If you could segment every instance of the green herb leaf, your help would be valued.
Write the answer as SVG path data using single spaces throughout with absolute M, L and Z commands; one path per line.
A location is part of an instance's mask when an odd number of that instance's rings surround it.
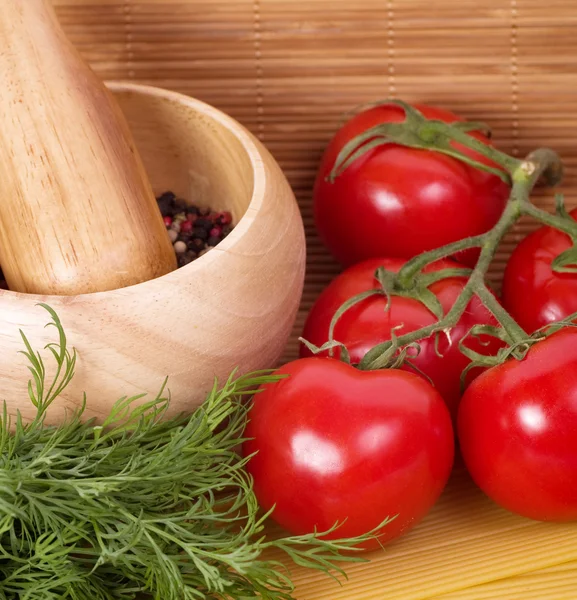
M 76 352 L 68 350 L 63 328 L 55 312 L 46 305 L 58 334 L 58 342 L 46 347 L 58 366 L 53 380 L 47 383 L 44 362 L 22 333 L 31 372 L 30 398 L 38 410 L 36 419 L 25 424 L 19 414 L 12 422 L 5 403 L 0 415 L 0 600 L 116 600 L 150 598 L 157 600 L 234 599 L 260 598 L 274 600 L 289 600 L 294 587 L 281 564 L 263 557 L 263 551 L 275 546 L 303 566 L 339 573 L 340 552 L 371 536 L 349 540 L 324 541 L 323 534 L 268 540 L 264 534 L 264 517 L 259 510 L 251 479 L 244 468 L 248 459 L 238 453 L 249 409 L 247 398 L 258 392 L 261 385 L 277 381 L 271 370 L 239 376 L 234 372 L 222 387 L 216 381 L 204 404 L 192 414 L 165 419 L 170 400 L 164 382 L 156 398 L 144 403 L 141 396 L 120 399 L 102 425 L 83 418 L 83 408 L 57 427 L 44 423 L 49 404 L 66 388 L 74 373 Z M 346 556 L 347 561 L 362 561 L 359 556 Z

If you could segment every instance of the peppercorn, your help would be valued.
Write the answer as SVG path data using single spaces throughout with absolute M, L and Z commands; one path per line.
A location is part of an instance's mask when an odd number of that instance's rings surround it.
M 206 241 L 208 239 L 209 235 L 208 231 L 204 228 L 198 227 L 195 226 L 192 232 L 193 237 Z
M 220 237 L 212 236 L 208 238 L 207 245 L 213 247 L 217 245 L 221 240 Z
M 218 222 L 223 225 L 227 225 L 231 223 L 232 221 L 232 216 L 230 212 L 228 211 L 224 211 L 218 214 Z
M 174 249 L 177 254 L 181 254 L 187 251 L 187 247 L 186 243 L 180 240 L 179 240 L 174 243 Z
M 157 203 L 161 212 L 162 216 L 172 216 L 174 211 L 174 207 L 175 195 L 171 192 L 164 192 L 161 196 L 157 198 Z
M 180 197 L 176 197 L 174 202 L 176 207 L 180 210 L 186 209 L 188 208 L 188 204 L 186 200 Z
M 203 218 L 199 218 L 195 220 L 194 226 L 197 228 L 203 228 L 207 230 L 210 230 L 213 226 L 213 222 L 209 219 Z
M 190 263 L 197 257 L 196 253 L 195 253 L 191 251 L 187 251 L 187 252 L 178 255 L 178 266 L 181 267 L 186 265 Z
M 205 242 L 202 240 L 198 238 L 193 238 L 189 241 L 188 246 L 189 250 L 199 253 L 198 252 L 205 248 Z
M 192 232 L 193 227 L 193 223 L 189 220 L 187 220 L 182 222 L 180 230 L 182 234 L 188 233 Z

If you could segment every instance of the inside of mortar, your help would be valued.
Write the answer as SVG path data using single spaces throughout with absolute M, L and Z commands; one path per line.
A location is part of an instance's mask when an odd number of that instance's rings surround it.
M 250 203 L 254 189 L 253 166 L 247 151 L 241 142 L 226 126 L 197 109 L 194 101 L 188 103 L 170 94 L 140 93 L 112 84 L 111 89 L 127 120 L 156 195 L 169 191 L 198 207 L 231 212 L 235 225 L 246 211 Z

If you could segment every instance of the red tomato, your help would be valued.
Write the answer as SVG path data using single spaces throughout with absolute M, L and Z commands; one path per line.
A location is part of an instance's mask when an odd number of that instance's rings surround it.
M 385 311 L 386 299 L 382 296 L 375 296 L 364 300 L 345 312 L 335 328 L 334 338 L 346 346 L 354 363 L 358 363 L 369 350 L 381 342 L 389 340 L 391 329 L 402 324 L 403 328 L 397 332 L 397 336 L 436 323 L 437 318 L 421 303 L 413 299 L 392 295 L 389 311 Z M 411 361 L 430 378 L 445 400 L 454 418 L 461 395 L 460 376 L 470 361 L 459 351 L 459 342 L 475 324 L 497 324 L 496 320 L 478 299 L 474 298 L 458 323 L 450 333 L 450 339 L 443 334 L 439 339 L 439 356 L 435 350 L 434 337 L 420 341 L 421 350 L 419 355 Z M 362 292 L 380 286 L 373 275 L 378 266 L 383 266 L 388 270 L 397 272 L 405 262 L 403 259 L 371 259 L 350 267 L 334 279 L 320 295 L 313 306 L 306 320 L 302 337 L 318 347 L 328 340 L 330 322 L 337 309 L 348 299 Z M 445 313 L 451 308 L 461 292 L 466 282 L 465 277 L 443 279 L 429 287 L 439 300 Z M 496 339 L 484 337 L 483 343 L 490 342 L 486 347 L 472 337 L 465 342 L 470 349 L 486 354 L 495 354 L 501 344 Z M 441 260 L 428 267 L 427 272 L 460 266 L 452 260 Z M 300 357 L 311 356 L 311 352 L 302 344 Z M 473 369 L 469 381 L 481 371 Z M 414 371 L 410 366 L 405 365 L 404 369 Z
M 369 258 L 385 256 L 409 258 L 428 250 L 489 230 L 497 221 L 503 210 L 510 191 L 509 186 L 496 176 L 471 167 L 459 160 L 439 153 L 389 144 L 372 149 L 358 159 L 331 183 L 326 180 L 342 148 L 357 135 L 378 124 L 404 121 L 404 109 L 394 105 L 383 105 L 360 112 L 340 128 L 328 145 L 321 162 L 314 188 L 314 218 L 320 236 L 335 258 L 346 266 Z M 418 105 L 417 109 L 427 117 L 448 122 L 462 120 L 453 113 L 433 107 Z M 473 264 L 478 256 L 477 250 L 464 252 L 459 258 L 468 264 Z M 471 151 L 461 148 L 466 153 L 480 162 L 494 166 L 490 161 Z M 471 135 L 489 145 L 489 139 L 476 132 Z
M 537 520 L 562 521 L 577 519 L 577 354 L 577 330 L 565 329 L 536 344 L 522 361 L 512 360 L 490 369 L 478 377 L 470 386 L 462 399 L 458 420 L 458 433 L 462 455 L 472 478 L 483 491 L 498 504 L 512 512 Z
M 449 414 L 438 392 L 424 380 L 415 375 L 394 369 L 362 372 L 336 359 L 314 357 L 290 362 L 277 371 L 290 376 L 277 383 L 270 384 L 254 398 L 245 435 L 251 439 L 244 444 L 243 451 L 246 456 L 257 453 L 248 463 L 247 469 L 254 479 L 255 492 L 261 506 L 266 510 L 276 506 L 271 517 L 292 534 L 302 534 L 328 530 L 337 523 L 344 523 L 328 538 L 355 537 L 370 532 L 388 517 L 397 517 L 384 527 L 378 538 L 384 544 L 412 528 L 427 514 L 445 486 L 451 470 L 454 456 L 454 435 Z M 364 548 L 377 546 L 374 542 Z
M 572 246 L 569 236 L 559 230 L 549 227 L 542 227 L 528 236 L 517 246 L 506 266 L 503 283 L 503 302 L 508 311 L 523 328 L 530 333 L 552 322 L 561 320 L 577 311 L 577 274 L 557 273 L 552 270 L 552 261 L 560 254 Z M 577 209 L 571 213 L 573 218 L 577 218 Z

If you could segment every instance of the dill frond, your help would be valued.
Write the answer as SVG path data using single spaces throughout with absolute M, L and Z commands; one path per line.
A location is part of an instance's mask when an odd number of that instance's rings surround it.
M 46 410 L 74 377 L 76 350 L 69 350 L 62 324 L 50 306 L 42 305 L 51 315 L 50 325 L 57 329 L 58 341 L 45 347 L 57 368 L 50 382 L 41 353 L 34 350 L 21 331 L 31 376 L 27 391 L 38 412 L 35 419 L 25 424 L 19 416 L 11 424 L 5 402 L 0 417 L 0 600 L 126 600 L 130 599 L 179 600 L 248 599 L 291 600 L 293 586 L 284 565 L 263 558 L 263 552 L 272 546 L 282 549 L 296 564 L 344 576 L 340 562 L 363 560 L 350 554 L 340 555 L 363 539 L 328 541 L 321 534 L 268 540 L 264 532 L 265 517 L 259 510 L 251 479 L 245 470 L 246 459 L 237 453 L 247 419 L 247 398 L 256 393 L 261 384 L 277 381 L 270 370 L 237 377 L 234 372 L 221 386 L 216 381 L 204 404 L 191 414 L 165 419 L 169 398 L 165 381 L 156 397 L 146 403 L 141 396 L 120 399 L 102 425 L 83 419 L 83 408 L 56 427 L 45 423 Z

